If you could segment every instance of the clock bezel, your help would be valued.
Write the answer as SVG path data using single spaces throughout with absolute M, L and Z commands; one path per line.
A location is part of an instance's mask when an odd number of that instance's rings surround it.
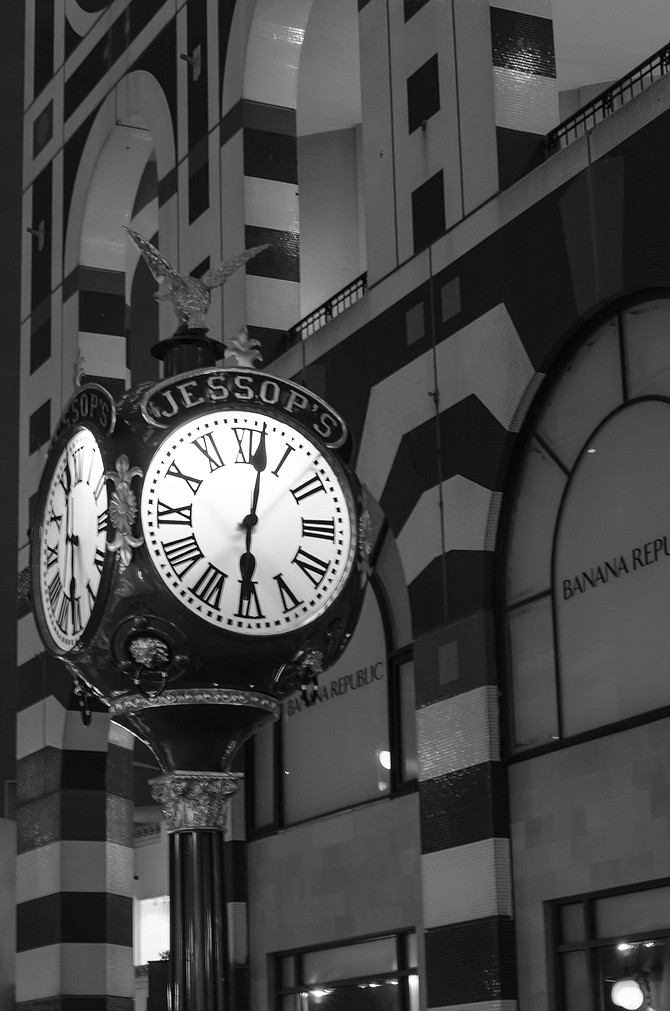
M 104 474 L 109 469 L 109 461 L 104 442 L 93 426 L 79 422 L 66 428 L 60 426 L 52 442 L 47 460 L 39 483 L 30 540 L 30 569 L 33 592 L 33 608 L 38 631 L 47 651 L 60 658 L 74 658 L 86 650 L 97 632 L 105 609 L 116 560 L 116 554 L 106 550 L 95 602 L 82 631 L 71 648 L 65 648 L 53 638 L 45 612 L 40 574 L 41 549 L 46 527 L 46 505 L 51 487 L 52 480 L 64 450 L 83 431 L 88 432 L 94 440 L 102 459 Z M 105 543 L 109 542 L 110 525 L 108 521 Z M 107 486 L 108 510 L 110 499 L 109 490 Z
M 140 550 L 146 565 L 176 610 L 200 627 L 204 625 L 208 631 L 248 643 L 255 638 L 267 644 L 310 632 L 328 612 L 338 604 L 357 569 L 359 512 L 354 484 L 338 453 L 330 448 L 308 427 L 286 412 L 258 402 L 223 402 L 204 404 L 174 418 L 171 426 L 158 430 L 146 464 L 139 495 L 139 515 L 144 541 Z M 274 632 L 240 628 L 223 621 L 213 621 L 182 601 L 165 578 L 153 556 L 144 527 L 145 509 L 145 496 L 148 492 L 147 477 L 157 456 L 173 442 L 176 432 L 190 422 L 195 423 L 205 418 L 234 413 L 247 413 L 279 423 L 306 440 L 317 449 L 332 470 L 346 505 L 349 525 L 349 546 L 347 558 L 336 587 L 325 602 L 302 619 L 294 618 L 287 626 Z

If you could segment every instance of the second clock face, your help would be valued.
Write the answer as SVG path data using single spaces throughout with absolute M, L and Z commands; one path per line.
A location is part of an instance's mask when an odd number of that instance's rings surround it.
M 56 648 L 64 653 L 72 650 L 83 636 L 95 605 L 101 582 L 106 555 L 108 503 L 103 459 L 96 440 L 90 431 L 82 428 L 68 440 L 55 460 L 43 503 L 38 544 L 38 582 L 41 615 L 47 632 Z
M 310 622 L 337 597 L 351 568 L 354 551 L 354 509 L 350 489 L 314 441 L 282 420 L 249 410 L 219 410 L 189 421 L 172 431 L 155 453 L 144 478 L 140 507 L 144 537 L 152 562 L 167 587 L 184 606 L 213 625 L 243 634 L 279 635 Z

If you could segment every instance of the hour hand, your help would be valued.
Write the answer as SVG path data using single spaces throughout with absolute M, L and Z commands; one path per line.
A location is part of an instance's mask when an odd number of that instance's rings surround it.
M 256 565 L 256 560 L 253 554 L 247 550 L 240 557 L 241 591 L 241 599 L 247 601 L 250 599 L 253 587 L 252 579 Z

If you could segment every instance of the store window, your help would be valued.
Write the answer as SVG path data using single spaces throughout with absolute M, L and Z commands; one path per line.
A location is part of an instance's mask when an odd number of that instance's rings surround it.
M 547 904 L 554 954 L 553 1011 L 618 1011 L 621 1007 L 633 1011 L 666 1011 L 670 1006 L 670 882 L 666 879 L 651 886 L 647 883 L 632 891 L 620 890 Z
M 511 749 L 518 751 L 593 730 L 670 705 L 668 670 L 670 632 L 666 604 L 670 591 L 670 469 L 667 452 L 670 436 L 670 299 L 663 297 L 624 308 L 598 326 L 545 389 L 523 457 L 508 528 L 505 627 L 511 686 L 510 701 Z
M 416 936 L 411 932 L 349 943 L 331 948 L 312 949 L 275 956 L 276 1011 L 419 1011 Z
M 300 822 L 335 811 L 381 798 L 415 783 L 417 775 L 413 660 L 409 649 L 389 653 L 383 612 L 375 590 L 369 586 L 356 632 L 339 661 L 319 678 L 319 692 L 314 705 L 306 706 L 299 693 L 283 702 L 281 720 L 260 730 L 250 743 L 251 831 L 258 832 Z

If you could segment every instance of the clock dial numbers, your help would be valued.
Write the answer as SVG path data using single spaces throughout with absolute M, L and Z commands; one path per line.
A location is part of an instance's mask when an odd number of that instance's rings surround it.
M 38 572 L 40 613 L 47 632 L 57 648 L 66 653 L 75 646 L 85 631 L 96 603 L 105 562 L 108 519 L 108 501 L 103 459 L 94 436 L 89 430 L 81 429 L 72 436 L 62 449 L 56 460 L 46 487 L 43 509 L 44 520 L 38 540 Z
M 195 564 L 203 558 L 203 553 L 200 549 L 194 535 L 190 535 L 167 542 L 164 546 L 165 557 L 180 581 L 188 574 Z
M 283 613 L 285 614 L 301 606 L 304 602 L 298 598 L 288 586 L 282 574 L 280 573 L 273 577 L 276 582 L 281 600 L 281 605 Z
M 335 541 L 335 521 L 332 517 L 328 519 L 301 519 L 302 527 L 302 536 L 311 538 L 324 539 L 333 542 Z
M 220 467 L 224 466 L 224 462 L 221 453 L 212 433 L 205 433 L 204 435 L 193 440 L 193 446 L 204 454 L 210 468 L 210 472 L 217 470 Z
M 308 623 L 335 599 L 352 566 L 355 545 L 353 499 L 344 480 L 311 437 L 282 419 L 251 410 L 225 407 L 184 422 L 167 435 L 146 470 L 140 504 L 145 545 L 157 573 L 181 605 L 209 623 L 241 634 L 278 635 Z
M 183 525 L 190 526 L 192 522 L 192 504 L 190 503 L 177 507 L 170 506 L 159 500 L 157 506 L 157 522 L 159 526 L 166 525 Z

